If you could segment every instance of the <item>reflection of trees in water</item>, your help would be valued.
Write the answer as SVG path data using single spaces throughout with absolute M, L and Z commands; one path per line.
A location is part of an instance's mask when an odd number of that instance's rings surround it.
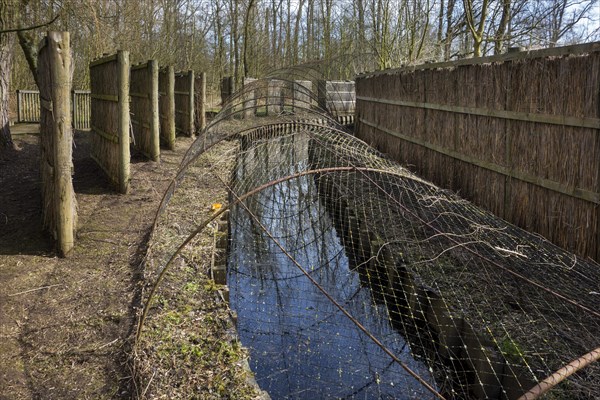
M 357 273 L 350 270 L 345 252 L 325 206 L 321 204 L 314 177 L 304 176 L 277 184 L 258 193 L 245 203 L 250 213 L 240 206 L 234 206 L 231 211 L 233 240 L 231 250 L 238 264 L 234 279 L 247 287 L 232 288 L 232 306 L 239 305 L 238 313 L 244 332 L 269 359 L 260 361 L 267 364 L 264 375 L 256 376 L 259 381 L 276 387 L 280 396 L 297 396 L 322 392 L 337 398 L 357 395 L 381 398 L 392 398 L 390 393 L 402 393 L 402 389 L 382 384 L 380 378 L 412 386 L 396 363 L 386 358 L 366 336 L 314 287 L 283 253 L 270 235 L 331 294 L 353 315 L 358 317 L 387 340 L 389 345 L 405 356 L 406 342 L 389 326 L 387 310 L 373 304 L 368 290 L 361 286 Z M 236 192 L 241 194 L 267 182 L 308 170 L 308 136 L 294 135 L 255 142 L 243 152 L 233 184 Z M 256 318 L 255 322 L 242 322 L 244 318 Z M 261 286 L 258 293 L 250 289 L 257 285 Z M 253 342 L 243 344 L 252 347 Z

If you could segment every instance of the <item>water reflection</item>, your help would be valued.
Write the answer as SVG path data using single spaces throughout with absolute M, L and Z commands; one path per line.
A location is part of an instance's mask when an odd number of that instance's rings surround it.
M 231 306 L 238 314 L 238 329 L 243 345 L 250 349 L 251 367 L 261 388 L 268 391 L 273 399 L 313 399 L 332 398 L 355 399 L 424 399 L 432 397 L 428 391 L 388 356 L 331 303 L 288 258 L 242 207 L 233 207 L 231 214 L 231 231 L 232 239 L 228 261 Z M 431 382 L 431 377 L 425 365 L 412 359 L 404 338 L 391 328 L 385 307 L 374 304 L 368 288 L 361 286 L 358 273 L 350 269 L 349 261 L 325 208 L 320 203 L 313 177 L 307 176 L 271 187 L 246 202 L 251 211 L 292 256 L 343 306 L 413 370 Z M 306 169 L 309 139 L 305 136 L 297 135 L 255 143 L 240 155 L 234 178 L 235 190 L 240 193 L 276 178 Z

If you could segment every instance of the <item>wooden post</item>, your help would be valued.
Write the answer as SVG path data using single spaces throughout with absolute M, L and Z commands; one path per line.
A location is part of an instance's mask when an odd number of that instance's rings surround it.
M 160 139 L 159 134 L 160 130 L 159 111 L 159 104 L 158 93 L 159 89 L 158 78 L 158 65 L 156 60 L 148 60 L 148 72 L 151 78 L 149 98 L 151 110 L 151 121 L 149 121 L 151 127 L 150 132 L 151 137 L 150 140 L 151 147 L 150 156 L 153 161 L 159 161 L 160 157 Z
M 195 131 L 195 126 L 194 103 L 194 83 L 195 79 L 193 70 L 188 70 L 189 88 L 189 106 L 188 104 L 189 113 L 188 117 L 189 117 L 188 123 L 190 136 L 194 137 Z
M 21 106 L 21 95 L 20 90 L 18 90 L 16 91 L 17 95 L 17 122 L 21 122 L 21 111 L 22 113 Z
M 119 50 L 117 54 L 117 63 L 118 107 L 119 109 L 118 122 L 120 158 L 119 171 L 119 191 L 124 194 L 128 192 L 130 175 L 130 160 L 129 137 L 130 122 L 129 107 L 129 78 L 130 64 L 128 51 Z
M 164 114 L 165 121 L 161 128 L 165 130 L 162 134 L 167 141 L 167 145 L 170 150 L 174 150 L 175 146 L 176 133 L 175 120 L 175 75 L 173 66 L 168 66 L 165 71 L 166 75 L 166 79 L 164 96 L 166 96 L 167 105 Z
M 198 88 L 194 89 L 198 91 L 197 96 L 197 101 L 196 112 L 198 113 L 197 118 L 198 124 L 197 128 L 199 132 L 205 129 L 206 125 L 206 72 L 201 72 L 198 78 Z
M 71 87 L 72 81 L 70 39 L 68 32 L 48 32 L 45 44 L 39 52 L 47 60 L 42 62 L 42 68 L 38 70 L 40 90 L 49 91 L 42 96 L 49 100 L 42 105 L 47 116 L 42 120 L 45 125 L 41 131 L 45 135 L 42 162 L 51 161 L 49 171 L 43 176 L 50 181 L 45 183 L 48 189 L 43 191 L 54 199 L 44 200 L 54 208 L 44 212 L 53 214 L 45 218 L 54 224 L 59 254 L 64 257 L 70 252 L 74 245 L 74 233 L 76 226 L 75 199 L 72 181 L 72 150 L 73 134 L 71 120 Z

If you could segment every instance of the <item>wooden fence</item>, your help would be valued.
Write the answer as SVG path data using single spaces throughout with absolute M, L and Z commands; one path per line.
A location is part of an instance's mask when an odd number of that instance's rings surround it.
M 175 123 L 176 131 L 187 136 L 194 136 L 194 71 L 189 71 L 175 74 L 175 88 L 174 92 L 175 96 Z
M 321 108 L 330 112 L 332 115 L 337 116 L 353 114 L 355 111 L 356 96 L 355 91 L 355 82 L 351 81 L 331 81 L 319 80 L 317 83 L 317 93 L 318 103 Z
M 266 80 L 258 80 L 254 78 L 244 78 L 243 85 L 244 94 L 240 105 L 237 105 L 243 109 L 242 117 L 248 118 L 258 113 L 267 115 L 275 113 L 276 114 L 286 111 L 296 112 L 313 108 L 316 103 L 312 101 L 314 96 L 312 92 L 313 85 L 311 81 L 296 80 L 292 81 L 274 79 Z
M 134 146 L 143 154 L 150 159 L 154 161 L 158 161 L 160 156 L 160 146 L 159 131 L 160 127 L 159 118 L 159 105 L 158 94 L 159 90 L 158 73 L 158 63 L 154 60 L 149 60 L 148 62 L 138 65 L 132 67 L 130 73 L 130 111 Z
M 71 123 L 71 114 L 70 93 L 72 82 L 70 39 L 69 32 L 49 32 L 39 46 L 38 63 L 38 78 L 41 94 L 40 126 L 40 165 L 42 192 L 42 211 L 44 228 L 52 232 L 57 242 L 58 251 L 61 256 L 67 255 L 74 245 L 74 239 L 77 222 L 76 201 L 72 181 L 72 156 L 73 134 Z
M 526 52 L 450 63 L 430 64 L 360 76 L 357 81 L 356 135 L 405 164 L 413 166 L 419 174 L 443 187 L 454 189 L 468 199 L 523 228 L 539 233 L 568 250 L 600 260 L 600 85 L 598 72 L 600 68 L 600 43 Z
M 17 90 L 17 123 L 25 123 L 40 122 L 40 99 L 38 90 Z
M 40 98 L 38 90 L 17 90 L 17 123 L 40 123 Z M 74 130 L 90 130 L 90 90 L 72 90 L 72 116 L 71 118 Z
M 90 130 L 90 125 L 91 99 L 90 96 L 91 92 L 88 90 L 72 90 L 72 116 L 73 128 L 77 130 Z
M 176 131 L 175 124 L 175 98 L 174 91 L 175 81 L 174 68 L 170 66 L 163 69 L 159 72 L 159 106 L 160 128 L 160 139 L 165 144 L 168 149 L 173 150 L 175 146 Z
M 127 193 L 129 186 L 130 165 L 129 132 L 130 123 L 129 106 L 129 74 L 130 70 L 129 55 L 128 51 L 120 51 L 116 54 L 90 62 L 91 105 L 91 128 L 93 133 L 92 140 L 92 157 L 105 172 L 121 193 Z

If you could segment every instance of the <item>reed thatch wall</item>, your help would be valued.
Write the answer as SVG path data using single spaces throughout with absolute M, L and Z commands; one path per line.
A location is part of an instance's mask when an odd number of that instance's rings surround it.
M 580 255 L 600 259 L 599 223 L 600 185 L 599 91 L 600 43 L 441 64 L 432 64 L 360 76 L 357 80 L 356 134 L 383 152 L 414 168 L 419 174 L 443 187 L 455 190 L 464 197 L 525 229 L 541 234 L 557 244 Z
M 73 133 L 71 123 L 71 108 L 72 64 L 70 48 L 70 37 L 68 32 L 48 32 L 47 37 L 40 43 L 38 58 L 38 80 L 41 100 L 40 125 L 40 166 L 43 204 L 42 211 L 44 228 L 51 232 L 56 240 L 59 254 L 63 256 L 67 255 L 74 245 L 74 239 L 77 222 L 76 200 L 72 182 L 72 159 Z
M 129 129 L 130 125 L 129 106 L 129 52 L 120 50 L 117 54 L 105 57 L 90 63 L 91 109 L 91 127 L 92 131 L 91 156 L 105 172 L 109 178 L 121 193 L 127 193 L 129 185 L 130 156 L 129 147 Z
M 194 71 L 190 71 L 177 73 L 175 75 L 175 124 L 177 132 L 187 136 L 194 136 Z
M 154 60 L 149 60 L 148 62 L 138 65 L 132 67 L 130 74 L 130 112 L 134 142 L 134 146 L 143 154 L 150 159 L 154 161 L 158 161 L 160 157 L 160 145 L 159 132 L 160 128 L 159 115 L 159 100 L 158 63 Z
M 176 131 L 175 126 L 175 96 L 174 92 L 175 82 L 174 68 L 172 66 L 168 66 L 159 71 L 159 102 L 160 140 L 165 144 L 168 149 L 173 150 L 175 146 Z

